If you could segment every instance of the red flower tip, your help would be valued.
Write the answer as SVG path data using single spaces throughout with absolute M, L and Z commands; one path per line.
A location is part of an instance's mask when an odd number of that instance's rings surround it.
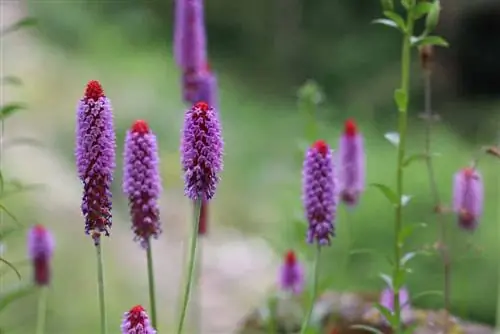
M 133 124 L 131 130 L 133 133 L 144 134 L 149 132 L 149 127 L 146 121 L 142 120 L 136 120 Z
M 475 168 L 469 167 L 464 167 L 462 171 L 464 175 L 466 178 L 470 178 L 474 177 L 475 170 L 473 169 Z
M 317 140 L 313 145 L 313 146 L 318 152 L 324 156 L 327 154 L 328 150 L 328 146 L 325 141 L 321 140 Z
M 98 81 L 94 80 L 90 80 L 92 81 L 89 81 L 86 87 L 85 93 L 85 97 L 88 99 L 92 99 L 95 101 L 104 96 L 104 93 L 101 85 Z
M 288 265 L 292 265 L 296 263 L 296 256 L 293 250 L 289 250 L 285 255 L 285 263 Z
M 205 101 L 201 101 L 197 103 L 196 103 L 194 107 L 199 109 L 204 112 L 208 111 L 209 107 L 208 103 L 204 102 Z
M 130 311 L 131 314 L 139 314 L 144 311 L 145 311 L 143 307 L 141 305 L 137 305 L 133 307 Z
M 42 225 L 41 224 L 37 224 L 33 227 L 33 231 L 37 234 L 42 234 L 46 232 L 46 228 Z
M 345 126 L 344 131 L 347 136 L 354 136 L 357 132 L 357 126 L 354 120 L 352 119 L 347 119 L 345 122 Z

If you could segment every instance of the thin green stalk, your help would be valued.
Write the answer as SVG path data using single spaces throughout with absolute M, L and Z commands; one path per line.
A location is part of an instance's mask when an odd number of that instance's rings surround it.
M 497 280 L 498 285 L 497 294 L 497 307 L 496 328 L 496 334 L 500 334 L 500 260 L 498 263 L 498 276 Z M 500 178 L 497 173 L 497 199 L 500 192 Z M 500 219 L 497 223 L 498 232 L 498 243 L 500 246 Z M 498 143 L 498 147 L 500 147 L 500 121 L 498 126 L 499 128 Z M 497 217 L 500 217 L 500 206 L 497 206 Z
M 401 200 L 404 194 L 403 189 L 404 182 L 403 165 L 405 154 L 407 131 L 409 97 L 410 79 L 411 51 L 411 36 L 413 35 L 414 21 L 413 16 L 408 11 L 406 27 L 402 49 L 401 74 L 401 92 L 405 95 L 404 102 L 399 106 L 398 121 L 399 143 L 398 147 L 397 168 L 397 178 L 396 193 L 398 200 L 395 212 L 394 251 L 395 259 L 393 277 L 393 282 L 397 281 L 400 274 L 401 268 L 402 245 L 399 241 L 399 237 L 402 229 L 402 212 L 403 206 Z M 402 328 L 401 313 L 401 306 L 399 300 L 399 292 L 400 288 L 399 284 L 395 284 L 394 291 L 394 310 L 396 321 L 394 328 L 395 333 L 400 333 Z
M 271 297 L 268 303 L 269 311 L 269 317 L 267 329 L 268 334 L 274 334 L 278 333 L 277 322 L 277 310 L 278 298 L 274 296 L 272 297 Z
M 100 314 L 100 324 L 101 334 L 107 334 L 107 320 L 105 303 L 104 282 L 103 258 L 102 253 L 102 247 L 100 239 L 96 245 L 97 265 L 98 292 L 99 296 Z
M 309 324 L 313 309 L 314 309 L 315 301 L 317 296 L 319 276 L 319 266 L 321 247 L 318 243 L 314 261 L 313 279 L 312 290 L 312 294 L 310 304 L 300 332 L 300 334 L 305 334 Z
M 194 204 L 193 231 L 192 229 L 190 245 L 190 257 L 188 263 L 188 275 L 187 280 L 184 291 L 182 307 L 181 308 L 181 313 L 177 333 L 181 334 L 183 329 L 186 316 L 187 312 L 187 308 L 189 300 L 194 273 L 196 258 L 197 251 L 198 231 L 201 208 L 201 200 L 196 200 Z
M 43 286 L 39 288 L 38 304 L 37 315 L 37 319 L 36 334 L 44 334 L 45 329 L 46 317 L 47 304 L 48 288 Z
M 155 287 L 154 268 L 152 254 L 152 249 L 150 239 L 148 239 L 147 244 L 147 266 L 148 278 L 149 288 L 150 308 L 150 312 L 152 327 L 158 331 L 157 323 L 156 300 Z

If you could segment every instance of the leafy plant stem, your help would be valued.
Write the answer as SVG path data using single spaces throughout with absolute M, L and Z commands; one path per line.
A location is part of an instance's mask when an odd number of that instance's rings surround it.
M 404 167 L 405 151 L 407 132 L 408 113 L 410 80 L 411 50 L 411 38 L 413 33 L 414 23 L 414 19 L 410 9 L 407 14 L 406 30 L 404 34 L 402 49 L 401 74 L 401 85 L 400 90 L 404 95 L 404 101 L 398 105 L 398 130 L 400 139 L 398 147 L 397 161 L 396 192 L 398 200 L 395 211 L 394 252 L 395 259 L 394 263 L 393 282 L 398 282 L 401 269 L 401 260 L 403 246 L 399 241 L 399 237 L 401 233 L 403 224 L 402 219 L 402 211 L 403 207 L 402 200 L 403 195 Z M 393 329 L 396 334 L 402 332 L 401 311 L 401 307 L 399 299 L 400 283 L 394 285 L 394 308 L 395 322 Z
M 183 300 L 181 308 L 181 313 L 177 333 L 181 334 L 184 326 L 191 289 L 194 273 L 196 259 L 198 235 L 199 222 L 201 209 L 201 200 L 196 200 L 194 203 L 194 207 L 193 228 L 191 236 L 190 245 L 190 256 L 188 262 L 188 276 L 187 278 L 183 296 Z
M 448 333 L 449 329 L 450 294 L 451 282 L 451 260 L 447 240 L 447 227 L 445 219 L 441 209 L 442 205 L 437 183 L 433 162 L 431 149 L 432 135 L 432 125 L 434 120 L 434 116 L 432 111 L 431 80 L 432 73 L 430 69 L 425 71 L 424 72 L 424 95 L 425 103 L 424 119 L 426 123 L 425 138 L 425 151 L 426 163 L 432 199 L 435 204 L 436 219 L 439 226 L 439 233 L 438 246 L 440 251 L 443 264 L 444 276 L 444 307 L 446 312 L 445 327 L 445 333 Z
M 44 334 L 45 329 L 46 315 L 47 304 L 48 288 L 44 286 L 43 286 L 39 288 L 38 304 L 37 315 L 37 319 L 36 334 Z
M 313 267 L 314 265 L 313 274 L 312 293 L 309 307 L 301 328 L 300 334 L 305 334 L 309 324 L 313 309 L 314 309 L 315 302 L 317 295 L 319 276 L 319 266 L 321 247 L 318 243 L 317 247 Z
M 147 268 L 149 288 L 150 308 L 151 322 L 154 329 L 158 330 L 157 323 L 156 301 L 155 288 L 154 268 L 152 254 L 151 240 L 148 238 L 147 245 L 147 251 L 146 249 L 147 257 Z
M 101 334 L 107 334 L 107 320 L 105 302 L 104 281 L 103 258 L 102 253 L 102 249 L 101 240 L 96 244 L 97 268 L 98 290 L 99 297 L 100 313 L 100 324 Z

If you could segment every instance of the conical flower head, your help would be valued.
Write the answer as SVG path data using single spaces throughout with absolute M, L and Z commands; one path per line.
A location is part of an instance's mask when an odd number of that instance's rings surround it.
M 137 120 L 133 124 L 130 130 L 126 133 L 124 153 L 124 169 L 123 190 L 129 200 L 129 205 L 133 231 L 135 235 L 134 240 L 139 241 L 142 246 L 146 248 L 151 237 L 157 238 L 161 232 L 159 217 L 159 207 L 158 202 L 161 191 L 161 180 L 159 170 L 159 161 L 157 143 L 156 137 L 144 120 Z
M 304 271 L 300 263 L 299 263 L 293 250 L 288 250 L 285 255 L 284 260 L 279 270 L 278 281 L 280 288 L 284 291 L 290 292 L 294 294 L 299 294 L 302 292 L 304 285 Z
M 174 53 L 175 59 L 178 65 L 184 71 L 189 70 L 196 71 L 202 67 L 207 61 L 206 32 L 204 14 L 203 0 L 176 0 L 175 6 L 174 47 Z
M 181 163 L 184 171 L 185 187 L 185 195 L 192 200 L 202 200 L 209 201 L 215 194 L 219 179 L 219 174 L 223 168 L 223 151 L 224 145 L 222 137 L 221 128 L 217 113 L 206 102 L 199 102 L 186 112 L 181 143 Z
M 454 177 L 453 200 L 453 207 L 454 211 L 457 215 L 459 226 L 466 230 L 472 231 L 476 229 L 478 225 L 480 216 L 482 215 L 483 205 L 483 184 L 481 175 L 475 168 L 467 167 L 456 173 Z
M 121 334 L 155 334 L 157 333 L 155 329 L 151 327 L 150 323 L 149 318 L 145 310 L 141 305 L 135 306 L 129 311 L 124 314 L 121 326 Z
M 40 286 L 48 285 L 50 282 L 51 271 L 50 267 L 54 249 L 54 245 L 55 243 L 52 234 L 42 225 L 35 225 L 28 231 L 27 242 L 28 255 L 33 265 L 34 283 Z
M 116 142 L 113 121 L 112 108 L 109 100 L 104 94 L 102 87 L 98 81 L 90 81 L 87 85 L 84 97 L 79 101 L 77 109 L 76 140 L 76 148 L 75 153 L 78 173 L 84 187 L 81 210 L 85 218 L 85 232 L 93 235 L 95 242 L 99 242 L 101 232 L 108 235 L 112 223 L 111 218 L 112 201 L 110 188 L 112 183 L 115 166 L 115 156 Z
M 309 224 L 307 239 L 310 244 L 315 241 L 322 245 L 330 245 L 330 237 L 334 236 L 334 221 L 336 213 L 335 182 L 334 173 L 334 167 L 331 148 L 322 140 L 318 140 L 309 148 L 306 154 L 303 166 L 302 180 L 303 186 L 303 202 L 306 218 Z
M 346 205 L 353 206 L 358 203 L 360 195 L 364 189 L 365 185 L 365 154 L 363 138 L 359 132 L 356 123 L 351 118 L 345 122 L 345 128 L 339 142 L 338 161 L 338 169 L 339 177 L 338 177 L 340 196 L 342 200 Z

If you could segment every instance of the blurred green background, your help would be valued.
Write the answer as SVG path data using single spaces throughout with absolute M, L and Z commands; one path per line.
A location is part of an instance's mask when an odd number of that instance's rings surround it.
M 206 1 L 206 18 L 212 67 L 219 77 L 222 120 L 226 145 L 225 169 L 217 198 L 211 207 L 211 219 L 204 264 L 208 271 L 203 303 L 207 326 L 214 329 L 210 333 L 229 333 L 245 313 L 261 303 L 274 283 L 274 275 L 282 253 L 290 247 L 300 251 L 301 260 L 310 261 L 314 249 L 306 244 L 300 199 L 301 140 L 306 122 L 297 109 L 296 91 L 305 80 L 313 77 L 324 89 L 325 99 L 318 112 L 321 136 L 335 147 L 346 117 L 355 117 L 366 138 L 369 181 L 394 185 L 395 148 L 384 139 L 383 133 L 395 130 L 395 111 L 391 95 L 399 80 L 399 35 L 393 30 L 369 24 L 381 12 L 377 0 L 300 0 L 216 1 Z M 155 245 L 162 334 L 175 322 L 178 286 L 181 273 L 183 243 L 188 233 L 189 205 L 183 196 L 178 149 L 184 107 L 180 99 L 180 74 L 172 60 L 172 1 L 36 1 L 2 2 L 2 25 L 28 15 L 38 18 L 38 27 L 3 38 L 3 73 L 22 77 L 24 86 L 4 88 L 6 101 L 22 100 L 29 104 L 29 109 L 7 121 L 6 138 L 30 137 L 41 142 L 43 147 L 12 147 L 2 156 L 8 177 L 47 184 L 43 190 L 9 199 L 5 204 L 27 225 L 40 221 L 54 231 L 58 242 L 50 297 L 47 333 L 91 334 L 97 330 L 98 318 L 93 247 L 83 232 L 83 221 L 79 212 L 79 186 L 73 164 L 75 106 L 88 80 L 99 79 L 114 107 L 119 151 L 127 128 L 138 117 L 148 120 L 159 137 L 164 185 L 163 211 L 164 235 Z M 482 145 L 497 143 L 500 120 L 497 115 L 500 92 L 500 6 L 493 1 L 478 1 L 473 5 L 461 1 L 442 0 L 443 18 L 438 31 L 452 43 L 450 50 L 437 50 L 434 86 L 434 108 L 444 119 L 435 129 L 433 148 L 442 155 L 435 161 L 440 190 L 445 201 L 450 199 L 453 173 L 468 163 Z M 493 324 L 496 306 L 499 241 L 497 209 L 498 198 L 498 162 L 487 156 L 479 164 L 485 180 L 486 203 L 481 226 L 473 235 L 458 231 L 453 216 L 447 217 L 453 257 L 452 301 L 454 314 Z M 346 271 L 345 258 L 350 244 L 354 249 L 375 249 L 383 255 L 392 252 L 393 211 L 377 189 L 368 188 L 359 207 L 348 214 L 340 207 L 338 221 L 338 236 L 322 256 L 323 287 L 340 290 L 377 291 L 383 286 L 377 274 L 391 270 L 383 256 L 355 255 Z M 115 222 L 112 237 L 105 245 L 110 333 L 118 333 L 121 314 L 136 303 L 148 305 L 144 255 L 129 231 L 126 203 L 120 190 L 121 162 L 119 158 L 114 189 Z M 425 165 L 417 162 L 407 171 L 406 192 L 414 197 L 404 212 L 406 224 L 427 223 L 407 244 L 408 251 L 436 243 L 437 235 Z M 438 255 L 416 258 L 408 283 L 411 293 L 442 289 L 442 269 Z M 0 314 L 0 324 L 11 333 L 33 333 L 37 299 L 30 295 Z M 418 116 L 423 106 L 423 92 L 417 57 L 414 59 L 409 150 L 417 153 L 423 149 L 424 127 Z M 24 233 L 19 233 L 7 241 L 6 258 L 14 262 L 25 257 Z M 439 297 L 418 299 L 417 306 L 436 308 L 443 306 Z M 4 285 L 17 284 L 14 274 L 5 278 Z M 30 269 L 23 266 L 24 280 L 30 280 Z M 215 313 L 212 302 L 221 304 Z

